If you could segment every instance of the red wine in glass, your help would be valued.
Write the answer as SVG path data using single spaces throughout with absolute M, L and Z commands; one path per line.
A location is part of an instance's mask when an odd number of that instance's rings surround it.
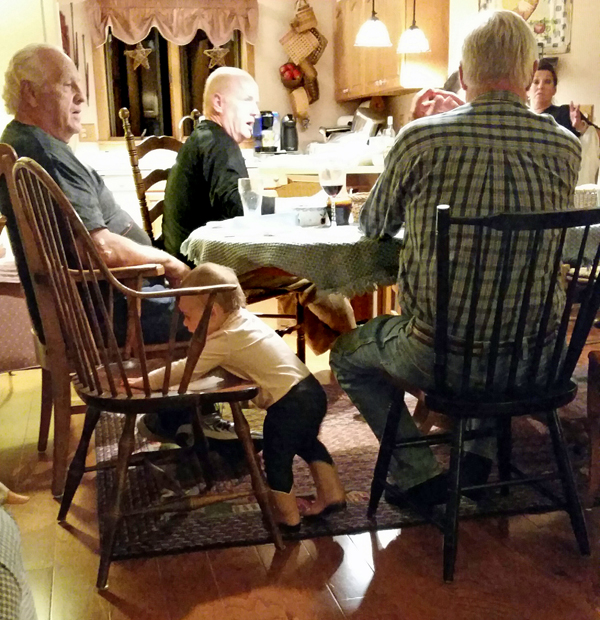
M 341 185 L 322 185 L 322 188 L 329 196 L 334 197 L 340 192 L 343 186 L 343 185 L 339 184 Z

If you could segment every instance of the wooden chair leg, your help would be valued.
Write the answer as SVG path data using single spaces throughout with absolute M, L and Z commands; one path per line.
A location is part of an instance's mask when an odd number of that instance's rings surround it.
M 453 582 L 454 569 L 457 551 L 458 529 L 458 514 L 461 496 L 460 489 L 460 469 L 462 457 L 466 424 L 466 419 L 462 418 L 456 421 L 452 434 L 452 440 L 449 471 L 448 475 L 449 495 L 446 509 L 444 531 L 443 558 L 443 578 L 446 583 Z
M 117 527 L 122 516 L 122 502 L 125 488 L 127 471 L 129 459 L 134 449 L 135 441 L 134 437 L 135 429 L 135 415 L 126 415 L 124 429 L 119 440 L 118 455 L 115 473 L 116 486 L 114 492 L 114 498 L 107 512 L 105 524 L 105 533 L 101 546 L 101 555 L 96 587 L 104 590 L 107 586 L 108 576 Z
M 268 492 L 268 488 L 261 469 L 258 460 L 251 437 L 250 429 L 239 402 L 230 402 L 231 406 L 235 430 L 242 444 L 250 471 L 252 486 L 268 528 L 272 536 L 277 549 L 282 550 L 285 548 L 279 528 L 276 523 L 272 509 L 269 501 Z
M 387 476 L 395 442 L 403 404 L 404 392 L 399 390 L 397 399 L 392 405 L 388 414 L 384 431 L 381 438 L 380 447 L 374 471 L 367 513 L 369 519 L 374 516 L 385 487 Z
M 572 469 L 565 443 L 562 427 L 557 411 L 554 410 L 548 414 L 548 425 L 563 487 L 566 503 L 566 507 L 569 514 L 572 526 L 580 551 L 581 555 L 590 555 L 590 547 L 588 533 L 582 506 L 577 492 Z
M 214 474 L 211 463 L 210 464 L 208 443 L 205 435 L 202 429 L 200 418 L 201 416 L 201 408 L 197 407 L 193 416 L 192 417 L 192 425 L 194 436 L 194 447 L 202 465 L 202 475 L 208 492 L 214 485 Z
M 69 454 L 71 399 L 71 389 L 68 369 L 61 366 L 52 373 L 52 387 L 54 410 L 54 440 L 53 463 L 53 472 L 51 489 L 53 496 L 60 497 L 63 492 Z
M 69 469 L 58 517 L 58 521 L 64 521 L 66 517 L 76 490 L 79 485 L 85 469 L 85 463 L 92 434 L 96 426 L 100 416 L 100 410 L 90 406 L 87 411 L 80 441 Z
M 591 351 L 589 355 L 587 392 L 587 429 L 589 440 L 589 462 L 588 460 L 589 472 L 586 505 L 591 507 L 600 489 L 600 351 Z
M 40 452 L 45 452 L 47 446 L 53 406 L 52 385 L 52 373 L 47 369 L 41 368 L 42 375 L 41 394 L 41 412 L 37 451 Z

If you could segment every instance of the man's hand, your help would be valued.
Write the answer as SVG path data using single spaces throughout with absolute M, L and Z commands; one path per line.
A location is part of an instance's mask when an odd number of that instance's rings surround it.
M 176 258 L 169 255 L 169 260 L 164 263 L 165 271 L 165 276 L 168 280 L 172 288 L 176 288 L 179 287 L 181 282 L 186 275 L 190 272 L 190 268 L 184 263 L 180 261 Z
M 411 105 L 411 120 L 449 111 L 459 106 L 464 104 L 464 101 L 454 93 L 437 89 L 424 89 L 415 96 Z
M 156 263 L 164 266 L 166 276 L 172 286 L 176 286 L 190 271 L 189 267 L 179 260 L 168 253 L 154 247 L 139 244 L 123 236 L 110 232 L 105 228 L 95 230 L 90 233 L 96 247 L 109 268 L 139 265 L 143 264 Z
M 587 123 L 583 120 L 580 109 L 580 105 L 576 105 L 571 101 L 569 106 L 570 116 L 570 120 L 573 127 L 581 134 L 586 131 L 588 126 Z

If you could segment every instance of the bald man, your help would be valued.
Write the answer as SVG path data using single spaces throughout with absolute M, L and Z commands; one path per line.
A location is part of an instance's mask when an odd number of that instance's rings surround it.
M 165 194 L 163 224 L 164 247 L 166 251 L 182 260 L 186 260 L 180 253 L 180 246 L 193 230 L 211 221 L 226 219 L 243 215 L 237 180 L 249 175 L 238 144 L 252 137 L 254 123 L 259 114 L 258 101 L 258 86 L 250 74 L 238 68 L 222 67 L 213 72 L 206 82 L 203 101 L 204 119 L 184 144 L 170 173 Z

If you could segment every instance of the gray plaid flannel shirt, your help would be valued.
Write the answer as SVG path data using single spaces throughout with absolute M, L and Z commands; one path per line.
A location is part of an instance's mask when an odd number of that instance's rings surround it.
M 528 212 L 561 210 L 573 207 L 574 190 L 581 160 L 581 147 L 578 139 L 546 115 L 539 115 L 529 110 L 517 95 L 504 91 L 492 91 L 450 112 L 417 120 L 402 129 L 385 162 L 385 169 L 370 194 L 360 216 L 361 228 L 369 238 L 393 235 L 405 224 L 404 244 L 399 259 L 398 281 L 403 310 L 431 328 L 434 324 L 436 279 L 435 222 L 437 205 L 449 204 L 453 215 L 472 216 L 504 212 Z M 451 296 L 449 314 L 451 334 L 463 338 L 467 315 L 466 302 L 472 281 L 473 267 L 467 257 L 473 237 L 469 226 L 451 238 Z M 498 283 L 495 271 L 499 261 L 498 235 L 494 233 L 483 239 L 488 248 L 476 325 L 476 340 L 488 341 L 491 333 L 490 293 Z M 522 284 L 528 263 L 529 233 L 520 233 L 517 242 L 517 257 L 510 285 L 508 303 L 503 320 L 501 340 L 511 341 L 515 331 L 516 317 L 510 311 L 510 302 L 522 297 Z M 556 238 L 546 239 L 542 250 L 548 257 L 537 275 L 531 301 L 531 314 L 540 313 L 542 296 L 547 291 L 552 252 Z M 565 293 L 560 289 L 555 296 L 555 313 L 559 315 Z

